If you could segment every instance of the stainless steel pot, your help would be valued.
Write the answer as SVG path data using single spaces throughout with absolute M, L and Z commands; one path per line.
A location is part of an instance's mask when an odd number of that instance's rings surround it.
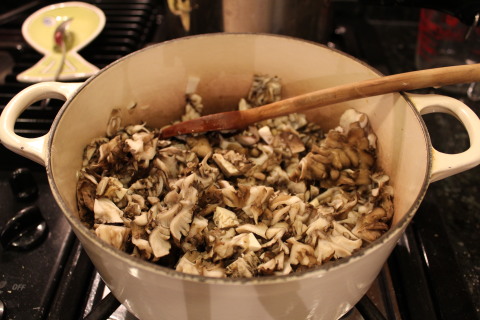
M 6 147 L 46 166 L 50 185 L 55 198 L 98 271 L 117 299 L 141 319 L 336 319 L 349 310 L 365 294 L 415 213 L 430 183 L 480 164 L 480 120 L 466 105 L 456 99 L 435 95 L 391 94 L 357 100 L 311 111 L 307 115 L 326 129 L 336 126 L 340 113 L 352 107 L 367 114 L 377 135 L 380 164 L 390 176 L 395 190 L 395 212 L 391 229 L 379 239 L 350 257 L 303 272 L 290 275 L 250 279 L 217 279 L 185 274 L 133 258 L 101 241 L 79 222 L 76 201 L 76 174 L 81 165 L 83 148 L 92 138 L 104 135 L 112 109 L 119 108 L 125 125 L 146 120 L 148 126 L 161 126 L 179 118 L 183 111 L 185 89 L 190 77 L 201 79 L 196 90 L 203 98 L 206 114 L 232 108 L 248 91 L 253 73 L 277 74 L 282 79 L 285 97 L 331 86 L 380 76 L 379 72 L 350 56 L 317 44 L 287 37 L 256 34 L 212 34 L 178 39 L 146 48 L 117 61 L 83 83 L 41 83 L 30 86 L 13 98 L 0 116 L 0 140 Z M 472 146 L 464 152 L 452 155 L 441 153 L 433 148 L 421 115 L 432 112 L 446 112 L 454 115 L 465 125 Z M 46 98 L 62 98 L 66 100 L 47 135 L 32 140 L 14 134 L 14 123 L 23 110 L 35 101 Z
M 331 31 L 332 19 L 331 0 L 199 0 L 165 0 L 167 6 L 165 32 L 172 38 L 196 34 L 217 32 L 254 33 L 271 33 L 292 36 L 304 39 L 325 43 Z

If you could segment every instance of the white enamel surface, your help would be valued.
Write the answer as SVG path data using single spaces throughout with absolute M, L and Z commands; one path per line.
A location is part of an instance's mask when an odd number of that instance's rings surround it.
M 254 73 L 277 75 L 282 79 L 285 97 L 339 84 L 376 77 L 377 73 L 361 63 L 347 56 L 315 44 L 278 36 L 218 34 L 186 38 L 160 44 L 138 52 L 108 67 L 87 81 L 62 109 L 55 121 L 49 141 L 49 152 L 47 170 L 55 197 L 99 272 L 116 297 L 130 310 L 141 319 L 336 319 L 350 309 L 368 289 L 419 205 L 428 185 L 431 166 L 431 145 L 417 110 L 401 94 L 391 94 L 378 97 L 362 99 L 309 112 L 308 116 L 326 128 L 335 126 L 342 111 L 352 106 L 369 115 L 372 125 L 378 136 L 381 166 L 390 174 L 395 190 L 395 215 L 393 228 L 377 242 L 351 257 L 315 270 L 291 276 L 266 278 L 243 281 L 210 279 L 185 275 L 141 261 L 131 259 L 125 254 L 104 245 L 77 220 L 75 192 L 76 172 L 80 167 L 84 147 L 92 138 L 103 135 L 112 109 L 121 108 L 124 120 L 130 123 L 146 121 L 148 126 L 161 126 L 179 117 L 183 111 L 185 91 L 189 77 L 199 77 L 197 92 L 202 96 L 206 113 L 235 108 L 240 97 L 246 96 Z M 478 163 L 480 154 L 470 161 Z
M 431 182 L 439 180 L 474 167 L 478 164 L 478 157 L 480 154 L 480 120 L 470 108 L 466 108 L 463 103 L 453 98 L 437 95 L 428 95 L 410 94 L 409 98 L 413 103 L 421 115 L 436 112 L 441 112 L 453 115 L 463 124 L 469 135 L 470 147 L 462 153 L 454 154 L 446 154 L 434 149 L 432 151 L 433 165 L 430 180 Z
M 5 107 L 0 117 L 0 140 L 3 145 L 13 151 L 42 165 L 46 165 L 47 149 L 47 142 L 49 137 L 49 133 L 43 136 L 36 138 L 26 138 L 15 134 L 14 130 L 15 122 L 22 112 L 33 103 L 42 99 L 51 98 L 66 100 L 69 99 L 80 85 L 76 83 L 63 83 L 45 82 L 29 86 L 17 94 Z

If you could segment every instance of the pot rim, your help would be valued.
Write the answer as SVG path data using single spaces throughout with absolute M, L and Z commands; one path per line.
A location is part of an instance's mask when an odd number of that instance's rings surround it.
M 404 92 L 399 93 L 413 111 L 421 127 L 427 150 L 427 169 L 420 190 L 411 206 L 399 221 L 379 238 L 348 257 L 343 258 L 301 271 L 285 275 L 278 275 L 249 278 L 217 278 L 185 273 L 144 260 L 133 257 L 125 252 L 109 245 L 97 237 L 86 227 L 80 221 L 76 215 L 69 210 L 65 202 L 61 197 L 52 172 L 51 161 L 51 149 L 57 126 L 62 116 L 76 96 L 82 89 L 94 82 L 96 77 L 121 62 L 146 50 L 151 50 L 159 46 L 163 46 L 173 42 L 186 41 L 192 38 L 215 37 L 266 37 L 279 38 L 290 41 L 299 42 L 304 42 L 330 50 L 358 62 L 372 71 L 379 76 L 384 76 L 381 72 L 361 60 L 341 51 L 316 42 L 283 35 L 256 33 L 209 33 L 178 38 L 151 45 L 131 53 L 111 63 L 89 78 L 80 86 L 70 99 L 66 101 L 59 111 L 53 122 L 48 140 L 46 170 L 50 186 L 55 199 L 71 226 L 105 252 L 123 260 L 132 267 L 155 273 L 159 276 L 167 276 L 175 279 L 210 284 L 239 285 L 264 285 L 280 283 L 313 277 L 321 277 L 331 270 L 339 269 L 365 256 L 378 249 L 385 243 L 390 241 L 404 230 L 414 216 L 426 193 L 432 168 L 432 157 L 430 136 L 421 116 L 408 96 Z

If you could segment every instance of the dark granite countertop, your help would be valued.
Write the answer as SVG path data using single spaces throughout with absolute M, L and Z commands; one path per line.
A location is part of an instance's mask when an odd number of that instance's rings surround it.
M 469 315 L 475 314 L 480 318 L 480 165 L 472 169 L 433 183 L 429 187 L 426 195 L 407 233 L 412 238 L 416 240 L 424 260 L 422 266 L 425 274 L 423 279 L 415 275 L 404 275 L 405 282 L 410 281 L 410 286 L 417 286 L 416 281 L 426 281 L 432 295 L 431 299 L 436 310 L 432 311 L 437 316 L 430 319 L 461 319 L 463 310 L 470 308 Z M 352 47 L 340 40 L 340 49 L 345 51 L 370 64 L 385 74 L 391 74 L 416 70 L 415 57 L 419 13 L 418 9 L 395 7 L 356 7 L 352 10 L 351 4 L 348 9 L 336 13 L 336 26 L 340 25 L 353 32 L 357 44 Z M 428 129 L 433 146 L 440 151 L 448 153 L 459 153 L 469 148 L 468 134 L 462 124 L 450 115 L 435 113 L 423 117 Z M 434 93 L 452 96 L 462 101 L 480 116 L 480 102 L 470 100 L 466 94 L 453 94 L 441 89 L 418 90 L 418 93 Z M 412 311 L 407 318 L 422 319 L 418 312 Z M 424 301 L 417 301 L 420 310 Z

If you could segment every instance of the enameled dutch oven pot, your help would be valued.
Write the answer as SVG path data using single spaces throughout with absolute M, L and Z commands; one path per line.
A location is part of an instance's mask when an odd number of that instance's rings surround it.
M 121 108 L 124 125 L 144 121 L 150 126 L 162 126 L 180 117 L 184 110 L 186 85 L 193 78 L 200 79 L 196 90 L 203 98 L 206 114 L 236 108 L 239 99 L 247 94 L 254 73 L 262 73 L 280 76 L 283 84 L 283 96 L 287 97 L 327 87 L 381 76 L 379 72 L 352 57 L 318 44 L 281 36 L 254 34 L 210 34 L 178 39 L 151 46 L 116 61 L 83 83 L 41 83 L 30 86 L 15 96 L 5 108 L 0 118 L 0 139 L 6 147 L 45 166 L 51 188 L 55 198 L 99 273 L 118 300 L 141 319 L 337 319 L 354 306 L 370 287 L 397 241 L 415 213 L 430 183 L 475 166 L 480 162 L 480 120 L 466 105 L 452 98 L 435 95 L 391 94 L 357 100 L 311 111 L 308 115 L 327 129 L 337 125 L 340 114 L 349 107 L 367 113 L 377 137 L 380 164 L 390 176 L 395 192 L 395 213 L 391 229 L 379 239 L 350 257 L 302 273 L 251 279 L 216 279 L 184 274 L 134 258 L 107 245 L 93 235 L 77 218 L 76 189 L 76 174 L 81 165 L 83 148 L 95 137 L 104 135 L 112 109 Z M 452 155 L 441 153 L 433 148 L 421 115 L 432 112 L 451 113 L 462 122 L 468 132 L 471 146 L 465 152 Z M 14 134 L 14 123 L 23 110 L 34 102 L 46 98 L 58 98 L 67 100 L 56 117 L 49 134 L 32 140 Z

